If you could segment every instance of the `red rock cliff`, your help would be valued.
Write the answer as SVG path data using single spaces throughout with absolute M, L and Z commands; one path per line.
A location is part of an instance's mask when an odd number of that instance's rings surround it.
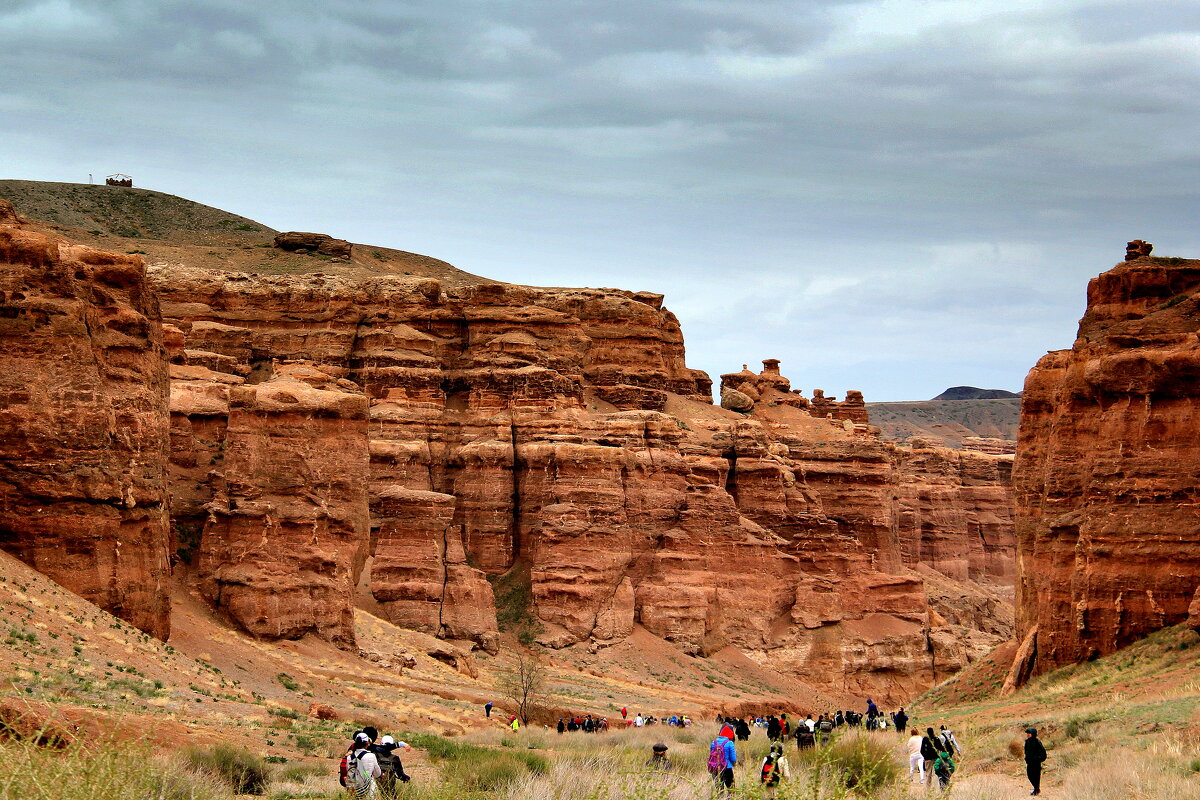
M 168 561 L 169 537 L 165 467 L 167 440 L 167 367 L 157 298 L 147 285 L 142 259 L 62 243 L 22 228 L 7 201 L 0 201 L 0 546 L 92 602 L 161 639 L 169 636 Z
M 1088 286 L 1088 306 L 1073 348 L 1046 354 L 1027 377 L 1014 478 L 1018 512 L 1018 626 L 1024 654 L 1014 679 L 1111 652 L 1159 628 L 1184 621 L 1200 583 L 1200 512 L 1196 511 L 1200 463 L 1200 261 L 1138 257 L 1094 278 Z

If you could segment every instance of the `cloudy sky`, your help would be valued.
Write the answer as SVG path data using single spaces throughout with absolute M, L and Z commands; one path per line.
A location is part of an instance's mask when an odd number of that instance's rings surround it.
M 531 284 L 604 286 L 661 291 L 684 325 L 690 364 L 716 375 L 776 356 L 797 388 L 862 389 L 870 400 L 925 399 L 956 383 L 1018 390 L 1029 367 L 1045 351 L 1071 345 L 1088 278 L 1118 262 L 1127 238 L 1146 238 L 1164 255 L 1200 256 L 1200 4 L 1192 0 L 876 0 L 867 2 L 744 0 L 542 0 L 388 0 L 0 0 L 0 177 L 83 182 L 89 173 L 130 172 L 138 184 L 224 208 L 282 229 L 305 229 L 434 255 L 486 277 Z

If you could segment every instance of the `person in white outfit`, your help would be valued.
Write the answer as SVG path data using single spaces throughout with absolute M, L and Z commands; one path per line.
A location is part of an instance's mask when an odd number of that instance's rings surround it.
M 919 781 L 923 784 L 925 779 L 924 770 L 924 758 L 921 752 L 921 748 L 923 737 L 916 729 L 912 729 L 910 737 L 907 742 L 907 748 L 909 764 L 909 775 L 911 781 L 914 769 L 917 771 Z

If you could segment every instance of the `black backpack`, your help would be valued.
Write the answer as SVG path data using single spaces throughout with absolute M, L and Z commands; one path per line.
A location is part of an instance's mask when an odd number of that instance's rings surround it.
M 928 736 L 922 738 L 920 753 L 923 759 L 929 761 L 934 761 L 937 757 L 938 751 L 933 742 Z

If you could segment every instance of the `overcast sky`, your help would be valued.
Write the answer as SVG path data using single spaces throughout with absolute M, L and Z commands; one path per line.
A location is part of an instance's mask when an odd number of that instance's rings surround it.
M 1200 3 L 1190 0 L 1099 2 L 1083 0 L 882 0 L 876 2 L 461 0 L 394 2 L 363 0 L 0 0 L 0 177 L 85 182 L 89 173 L 129 172 L 138 184 L 240 213 L 280 229 L 302 229 L 434 255 L 475 273 L 511 282 L 661 291 L 684 325 L 690 365 L 717 375 L 775 356 L 796 388 L 862 389 L 869 400 L 925 399 L 956 383 L 1019 390 L 1030 366 L 1047 350 L 1071 346 L 1088 279 L 1119 261 L 1127 238 L 1146 238 L 1161 255 L 1200 256 Z

